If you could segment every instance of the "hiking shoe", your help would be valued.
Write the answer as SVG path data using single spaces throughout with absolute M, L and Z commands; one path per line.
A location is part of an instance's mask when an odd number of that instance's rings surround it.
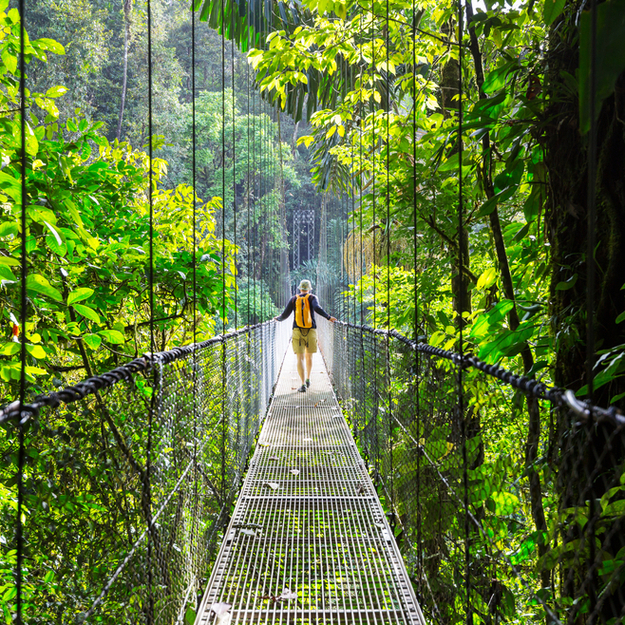
M 306 384 L 303 384 L 298 390 L 298 392 L 302 392 L 302 393 L 306 392 L 307 389 Z
M 310 379 L 306 379 L 306 383 L 305 381 L 306 387 L 310 387 Z

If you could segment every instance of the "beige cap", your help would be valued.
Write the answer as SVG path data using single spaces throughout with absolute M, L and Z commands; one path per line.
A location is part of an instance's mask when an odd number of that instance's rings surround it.
M 311 284 L 310 280 L 304 279 L 302 279 L 300 283 L 298 288 L 302 291 L 310 291 L 311 289 Z

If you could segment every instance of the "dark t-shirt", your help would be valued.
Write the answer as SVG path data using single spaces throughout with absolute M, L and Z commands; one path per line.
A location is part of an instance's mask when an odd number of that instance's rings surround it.
M 319 313 L 322 316 L 329 320 L 332 316 L 323 310 L 319 304 L 317 297 L 311 293 L 309 300 L 310 300 L 310 304 L 312 323 L 312 328 L 316 328 L 315 312 Z M 290 314 L 294 311 L 295 303 L 297 299 L 298 295 L 294 295 L 289 301 L 281 315 L 276 320 L 282 321 L 288 318 Z M 298 327 L 294 317 L 293 328 Z

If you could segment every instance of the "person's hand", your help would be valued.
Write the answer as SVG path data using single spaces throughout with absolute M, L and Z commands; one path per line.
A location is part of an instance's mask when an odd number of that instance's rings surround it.
M 329 321 L 331 321 L 333 323 L 337 321 L 338 320 L 334 317 L 330 317 Z

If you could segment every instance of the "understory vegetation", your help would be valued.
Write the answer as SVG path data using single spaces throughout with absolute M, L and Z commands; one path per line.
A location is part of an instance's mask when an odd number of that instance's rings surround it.
M 108 370 L 146 352 L 164 350 L 275 316 L 297 279 L 313 278 L 325 309 L 345 320 L 394 330 L 435 347 L 473 353 L 484 361 L 587 397 L 592 369 L 592 399 L 597 405 L 625 407 L 625 133 L 624 1 L 599 2 L 595 121 L 590 119 L 590 18 L 584 0 L 488 0 L 484 3 L 418 0 L 321 0 L 226 3 L 210 0 L 198 4 L 195 67 L 191 67 L 191 24 L 188 4 L 153 2 L 153 82 L 147 83 L 147 6 L 128 0 L 116 7 L 99 0 L 32 0 L 26 11 L 25 161 L 22 157 L 19 78 L 21 15 L 5 1 L 0 3 L 0 377 L 0 406 L 19 396 L 21 341 L 27 342 L 27 399 Z M 395 529 L 428 620 L 448 624 L 466 622 L 469 604 L 474 623 L 568 621 L 622 623 L 619 602 L 625 582 L 625 541 L 622 534 L 625 447 L 606 423 L 590 432 L 574 427 L 569 413 L 468 371 L 460 404 L 452 365 L 426 363 L 419 369 L 402 353 L 395 356 L 388 411 L 399 416 L 380 454 L 403 459 L 393 468 L 371 462 L 371 471 L 396 522 Z M 16 436 L 8 432 L 0 447 L 7 466 L 0 484 L 0 593 L 7 607 L 13 596 Z M 299 209 L 314 209 L 314 252 L 292 267 L 293 249 L 300 239 L 293 219 Z M 591 120 L 596 123 L 596 239 L 588 226 L 588 173 Z M 32 560 L 30 582 L 50 585 L 50 604 L 63 602 L 58 573 Z M 444 396 L 439 407 L 431 394 L 422 431 L 412 429 L 417 383 Z M 27 237 L 27 335 L 20 335 L 21 241 Z M 439 480 L 463 481 L 472 522 Z M 48 503 L 47 485 L 32 482 L 31 502 Z M 50 469 L 42 448 L 31 458 L 33 473 Z M 602 599 L 591 598 L 584 583 L 589 565 Z M 27 191 L 26 232 L 21 229 L 22 175 Z M 80 508 L 85 518 L 101 513 L 95 498 Z M 596 264 L 595 280 L 587 280 L 589 241 Z M 80 428 L 59 433 L 80 449 Z M 375 423 L 382 419 L 377 399 L 370 402 Z M 595 300 L 591 320 L 586 303 L 589 291 Z M 592 548 L 580 538 L 592 526 Z M 594 330 L 594 346 L 587 341 L 589 324 Z M 423 499 L 415 503 L 417 476 Z

